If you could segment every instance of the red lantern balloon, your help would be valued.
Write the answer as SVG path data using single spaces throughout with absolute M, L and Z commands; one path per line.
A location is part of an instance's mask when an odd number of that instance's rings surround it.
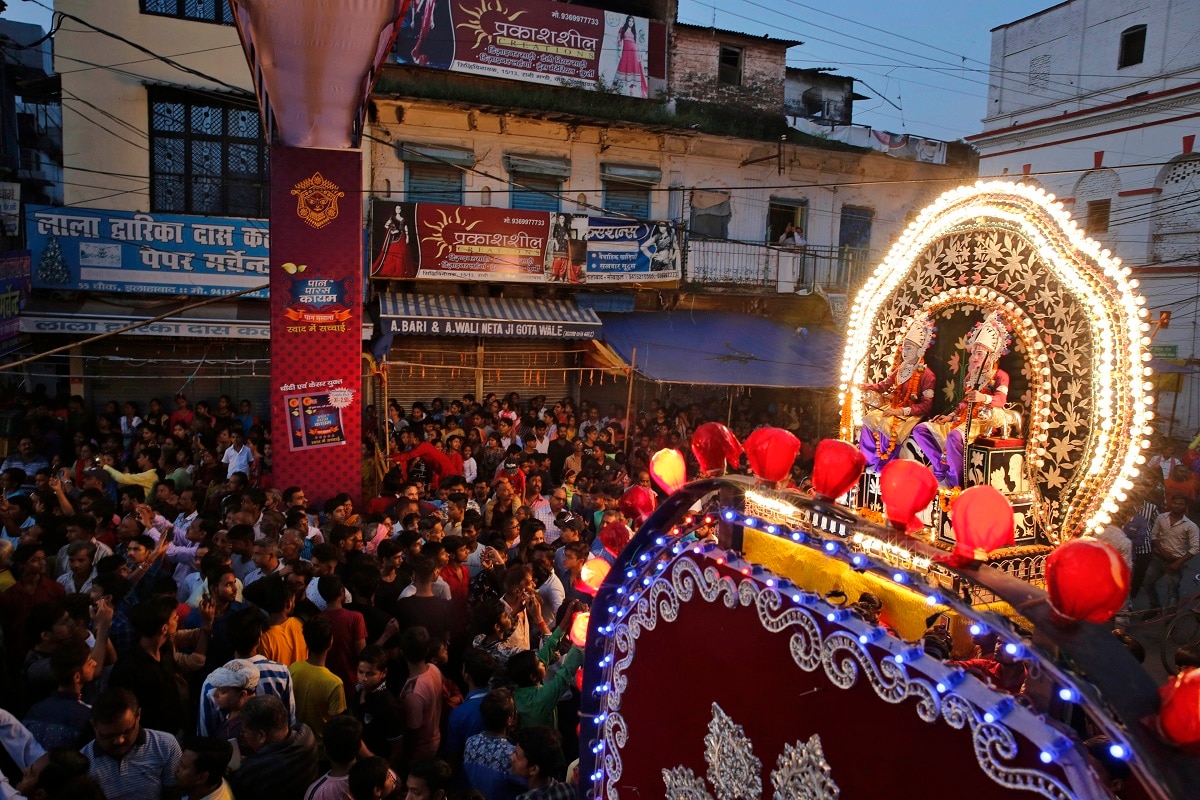
M 952 504 L 950 508 L 952 526 L 956 539 L 953 552 L 959 559 L 967 561 L 986 559 L 990 552 L 1014 544 L 1014 515 L 1010 502 L 992 486 L 975 486 L 965 490 Z
M 887 463 L 880 474 L 880 489 L 888 520 L 898 530 L 911 533 L 923 527 L 916 515 L 927 508 L 937 494 L 938 482 L 929 468 L 915 461 L 899 459 Z
M 598 536 L 605 549 L 613 556 L 618 556 L 631 539 L 631 532 L 621 521 L 615 521 L 602 528 Z
M 596 557 L 592 557 L 585 562 L 581 569 L 580 578 L 576 581 L 575 588 L 590 595 L 595 596 L 603 582 L 611 570 L 611 565 L 606 560 Z
M 582 692 L 583 686 L 584 671 L 582 667 L 578 667 L 575 676 L 575 684 L 577 691 Z
M 717 422 L 708 422 L 698 427 L 694 432 L 691 439 L 691 448 L 704 475 L 713 476 L 724 474 L 726 462 L 731 467 L 736 468 L 742 451 L 742 446 L 729 428 Z
M 650 461 L 649 471 L 661 488 L 668 493 L 674 493 L 683 487 L 687 482 L 686 465 L 683 454 L 673 449 L 662 449 L 653 454 Z
M 1045 561 L 1045 578 L 1051 606 L 1060 615 L 1069 620 L 1086 620 L 1092 622 L 1107 622 L 1123 606 L 1128 596 L 1131 574 L 1129 567 L 1113 547 L 1104 542 L 1091 539 L 1076 539 L 1060 546 Z
M 1177 745 L 1188 747 L 1200 746 L 1200 669 L 1193 668 L 1182 672 L 1173 678 L 1159 690 L 1161 702 L 1159 717 L 1159 727 L 1168 740 Z
M 858 447 L 843 441 L 826 438 L 819 443 L 815 452 L 812 479 L 813 486 L 818 495 L 827 500 L 839 498 L 856 485 L 866 465 L 865 457 Z
M 745 450 L 751 469 L 759 478 L 772 483 L 779 483 L 788 477 L 801 445 L 800 441 L 791 432 L 778 428 L 765 427 L 754 430 L 745 442 Z
M 588 628 L 590 621 L 590 612 L 581 612 L 575 615 L 570 627 L 569 638 L 572 644 L 581 648 L 585 647 L 587 638 Z
M 635 528 L 640 527 L 655 509 L 657 505 L 657 499 L 652 490 L 643 486 L 635 485 L 626 490 L 618 502 L 618 507 L 622 514 L 632 523 Z

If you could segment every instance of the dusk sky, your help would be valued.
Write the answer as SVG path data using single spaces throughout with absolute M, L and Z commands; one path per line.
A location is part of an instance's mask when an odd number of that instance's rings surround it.
M 679 21 L 805 42 L 789 51 L 789 67 L 833 67 L 838 74 L 859 78 L 858 92 L 871 98 L 855 107 L 855 122 L 886 130 L 951 140 L 979 132 L 985 103 L 990 49 L 990 29 L 1054 5 L 1053 0 L 1005 0 L 999 3 L 976 0 L 919 0 L 902 4 L 877 0 L 842 0 L 835 4 L 795 0 L 724 0 L 718 3 L 699 0 L 680 0 Z M 49 26 L 50 12 L 31 0 L 10 0 L 7 18 Z

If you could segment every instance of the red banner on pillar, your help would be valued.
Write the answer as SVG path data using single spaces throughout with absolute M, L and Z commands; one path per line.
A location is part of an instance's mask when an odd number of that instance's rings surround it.
M 345 491 L 358 503 L 361 492 L 361 431 L 362 253 L 361 152 L 353 150 L 330 150 L 274 146 L 271 152 L 272 191 L 270 220 L 272 235 L 270 256 L 271 356 L 271 420 L 273 435 L 273 476 L 276 487 L 301 486 L 314 498 L 328 498 Z

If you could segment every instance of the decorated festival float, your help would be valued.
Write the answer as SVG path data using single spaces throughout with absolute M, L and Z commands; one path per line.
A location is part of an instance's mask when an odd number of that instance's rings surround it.
M 1130 570 L 1113 549 L 1096 537 L 1137 500 L 1135 488 L 1154 414 L 1148 388 L 1149 328 L 1130 272 L 1083 234 L 1051 196 L 1024 185 L 984 183 L 948 192 L 913 222 L 859 294 L 851 310 L 841 377 L 841 437 L 818 446 L 811 490 L 789 484 L 799 441 L 782 429 L 758 429 L 742 444 L 716 422 L 701 427 L 691 445 L 705 475 L 688 484 L 681 453 L 657 453 L 651 471 L 669 496 L 650 514 L 608 572 L 584 569 L 595 596 L 586 625 L 579 782 L 582 796 L 600 798 L 926 798 L 931 797 L 1200 798 L 1200 671 L 1184 672 L 1160 688 L 1107 624 L 1126 601 Z M 724 475 L 744 451 L 754 477 Z

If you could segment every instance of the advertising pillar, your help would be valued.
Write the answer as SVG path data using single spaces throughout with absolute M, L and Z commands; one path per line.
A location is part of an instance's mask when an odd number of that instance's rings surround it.
M 323 500 L 345 491 L 359 504 L 361 497 L 361 428 L 362 256 L 361 151 L 289 147 L 278 144 L 271 149 L 270 278 L 271 338 L 271 413 L 274 485 L 278 487 L 301 486 L 312 499 Z

